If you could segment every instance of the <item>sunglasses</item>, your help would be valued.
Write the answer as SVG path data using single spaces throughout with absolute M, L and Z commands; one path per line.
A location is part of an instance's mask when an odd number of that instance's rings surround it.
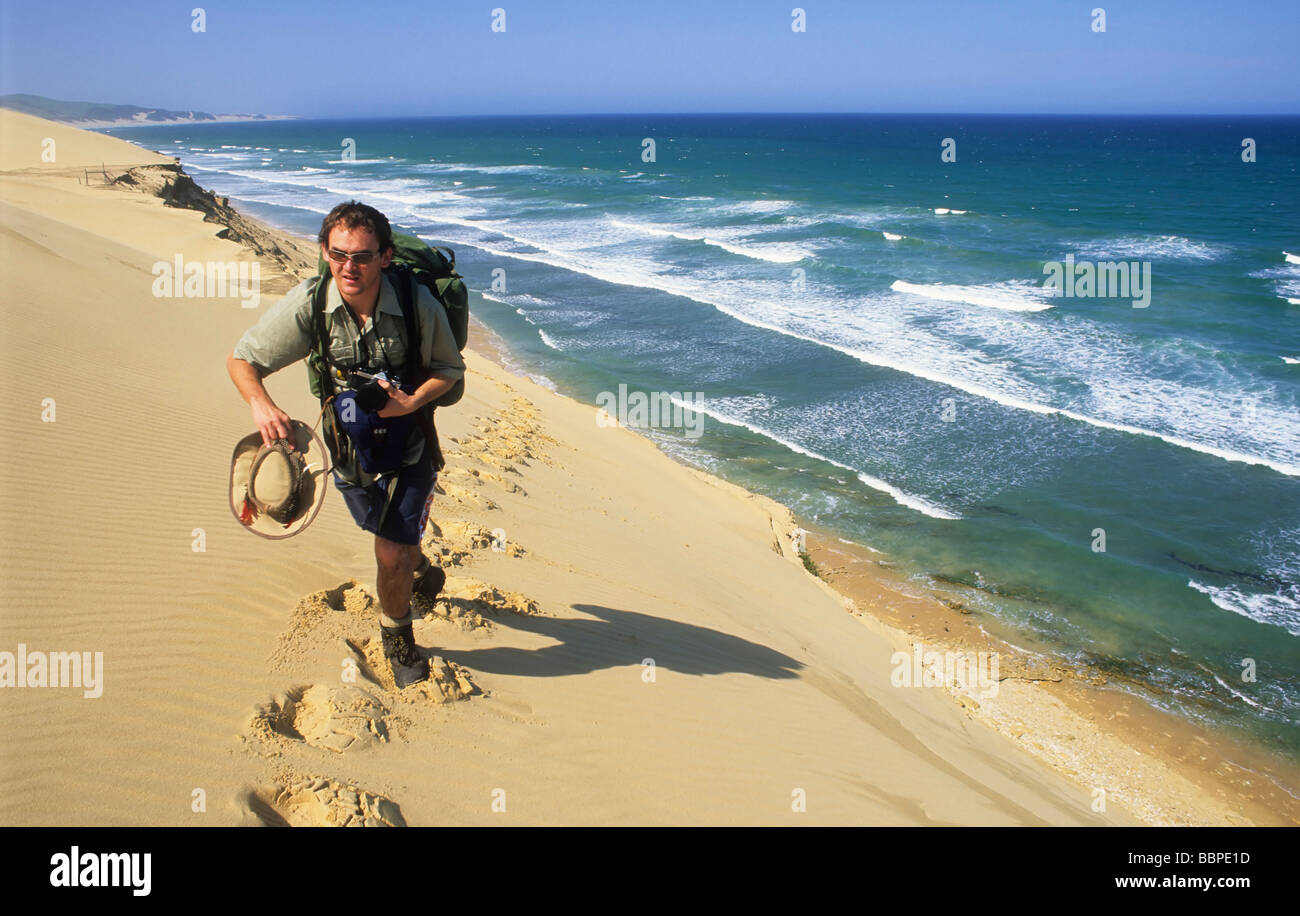
M 328 249 L 328 257 L 334 264 L 344 265 L 349 259 L 359 267 L 365 267 L 374 261 L 378 256 L 378 252 L 372 251 L 363 251 L 350 253 L 332 249 Z

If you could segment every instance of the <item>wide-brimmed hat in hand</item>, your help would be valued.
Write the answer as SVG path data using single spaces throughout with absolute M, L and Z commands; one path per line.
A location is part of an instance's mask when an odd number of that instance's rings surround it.
M 255 432 L 241 439 L 235 447 L 230 471 L 230 507 L 236 519 L 253 534 L 273 539 L 288 538 L 303 531 L 314 519 L 323 504 L 326 492 L 327 454 L 320 440 L 309 426 L 297 420 L 291 420 L 293 449 L 289 448 L 289 440 L 279 439 L 270 446 L 264 445 L 261 433 Z

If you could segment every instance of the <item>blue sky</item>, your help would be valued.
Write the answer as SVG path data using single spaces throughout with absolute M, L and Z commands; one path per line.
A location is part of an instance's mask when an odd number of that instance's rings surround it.
M 277 3 L 213 0 L 117 4 L 0 0 L 0 90 L 63 98 L 212 111 L 328 116 L 763 111 L 1150 113 L 1300 113 L 1300 5 L 1296 1 L 1108 0 L 906 0 L 902 2 L 794 0 L 619 2 L 615 0 L 486 0 L 482 2 L 337 2 Z M 191 10 L 200 5 L 206 14 L 206 32 L 193 32 Z M 806 10 L 806 32 L 793 32 L 791 10 Z M 493 7 L 505 9 L 505 32 L 491 31 Z M 1106 32 L 1093 32 L 1092 9 L 1105 9 Z

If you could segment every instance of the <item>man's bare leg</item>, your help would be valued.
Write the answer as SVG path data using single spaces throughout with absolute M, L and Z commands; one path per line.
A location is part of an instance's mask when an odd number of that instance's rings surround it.
M 419 564 L 420 547 L 413 545 L 403 545 L 377 535 L 375 541 L 375 552 L 377 563 L 377 585 L 383 614 L 393 620 L 400 620 L 406 617 L 410 608 L 411 590 L 414 572 Z
M 428 678 L 428 664 L 416 645 L 413 633 L 413 616 L 409 610 L 415 561 L 410 547 L 376 535 L 377 582 L 382 613 L 379 621 L 385 656 L 391 663 L 395 684 L 400 689 Z
M 414 575 L 420 568 L 424 561 L 423 553 L 421 549 L 418 545 L 408 545 L 410 557 L 409 561 Z

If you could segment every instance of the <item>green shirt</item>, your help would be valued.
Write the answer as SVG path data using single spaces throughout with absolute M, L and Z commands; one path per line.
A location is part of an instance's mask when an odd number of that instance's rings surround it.
M 325 307 L 331 361 L 345 368 L 372 371 L 385 368 L 399 372 L 406 366 L 405 325 L 398 299 L 387 277 L 383 277 L 376 309 L 364 325 L 360 333 L 332 278 L 328 285 Z M 301 282 L 262 315 L 256 324 L 243 334 L 233 352 L 234 357 L 249 362 L 264 377 L 307 357 L 311 348 L 311 279 Z M 428 289 L 416 284 L 421 363 L 430 372 L 444 379 L 463 379 L 465 368 L 443 307 Z M 418 462 L 423 454 L 423 436 L 411 435 L 403 460 L 404 467 Z M 343 389 L 336 379 L 336 390 Z

